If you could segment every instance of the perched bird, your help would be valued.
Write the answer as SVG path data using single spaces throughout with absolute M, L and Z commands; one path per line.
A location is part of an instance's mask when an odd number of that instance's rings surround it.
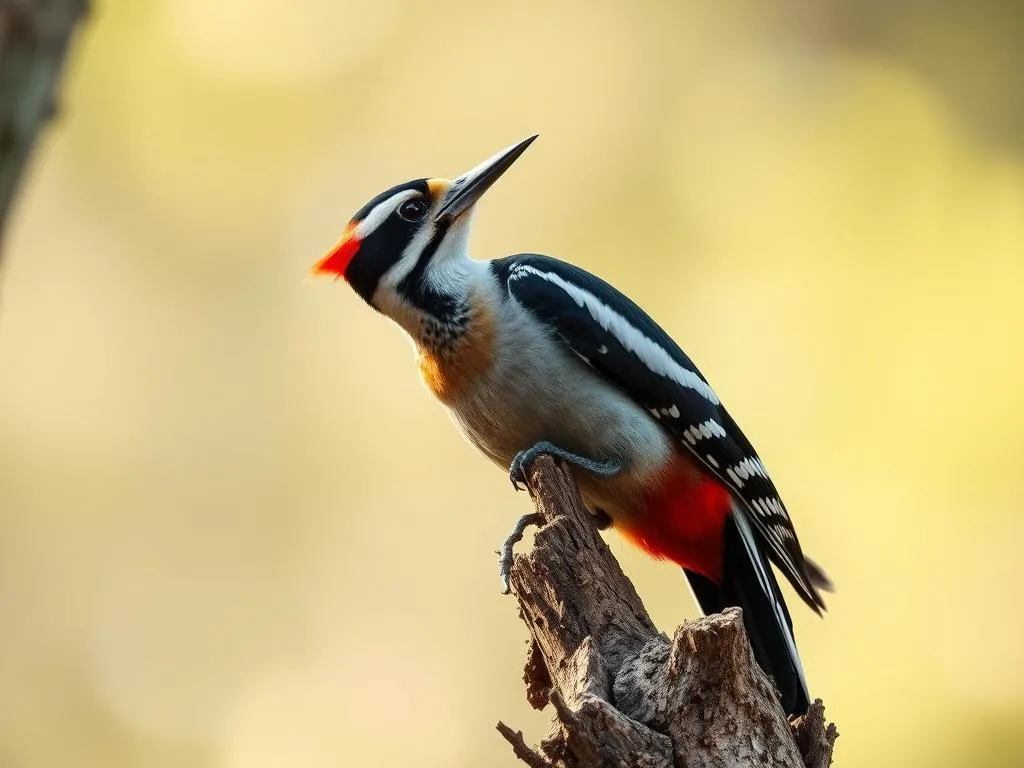
M 406 182 L 377 195 L 355 214 L 337 245 L 314 268 L 314 273 L 341 276 L 371 306 L 398 324 L 413 339 L 423 380 L 468 439 L 491 460 L 509 471 L 513 484 L 526 483 L 528 466 L 540 453 L 555 456 L 570 465 L 586 505 L 600 523 L 612 525 L 649 554 L 681 565 L 702 611 L 709 613 L 740 605 L 756 660 L 775 681 L 788 715 L 805 712 L 810 700 L 788 612 L 769 561 L 777 566 L 808 605 L 819 614 L 825 605 L 818 591 L 831 587 L 824 573 L 803 554 L 791 520 L 760 458 L 699 370 L 674 341 L 639 306 L 603 280 L 576 266 L 543 255 L 519 254 L 489 261 L 472 260 L 468 251 L 472 211 L 481 196 L 533 142 L 535 135 L 497 154 L 456 179 L 426 178 Z M 520 524 L 510 541 L 523 533 Z

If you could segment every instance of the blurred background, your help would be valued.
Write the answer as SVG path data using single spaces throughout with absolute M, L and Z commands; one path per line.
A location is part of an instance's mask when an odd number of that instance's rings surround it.
M 377 192 L 411 177 L 455 175 L 533 131 L 542 137 L 483 201 L 473 243 L 478 258 L 535 249 L 598 272 L 641 301 L 694 357 L 755 443 L 787 500 L 806 549 L 838 583 L 825 621 L 791 601 L 808 677 L 839 727 L 837 766 L 1015 766 L 1024 764 L 1024 558 L 1024 400 L 1024 4 L 1007 0 L 968 3 L 865 0 L 747 2 L 409 2 L 405 0 L 112 0 L 98 3 L 74 50 L 62 91 L 63 113 L 41 142 L 11 220 L 3 270 L 0 351 L 0 760 L 4 766 L 187 766 L 225 768 L 518 765 L 492 726 L 500 718 L 539 739 L 550 717 L 528 709 L 520 679 L 527 637 L 512 598 L 500 597 L 494 550 L 530 501 L 462 440 L 417 379 L 409 343 L 343 285 L 304 279 L 354 211 Z M 696 612 L 682 576 L 610 536 L 614 548 L 660 626 L 667 631 Z

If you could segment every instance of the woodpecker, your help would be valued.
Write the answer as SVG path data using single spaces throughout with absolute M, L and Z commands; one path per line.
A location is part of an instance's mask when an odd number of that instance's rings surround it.
M 525 253 L 482 262 L 469 257 L 468 242 L 475 203 L 538 137 L 532 136 L 497 154 L 453 180 L 422 177 L 379 193 L 354 215 L 336 246 L 313 267 L 314 273 L 343 278 L 365 302 L 401 327 L 413 342 L 422 379 L 469 441 L 509 474 L 514 486 L 526 484 L 529 465 L 541 454 L 550 454 L 569 465 L 583 499 L 601 527 L 612 526 L 650 555 L 680 565 L 704 614 L 740 605 L 755 658 L 776 683 L 787 715 L 806 712 L 809 696 L 789 613 L 770 563 L 775 564 L 806 603 L 819 615 L 825 605 L 819 591 L 832 589 L 823 571 L 803 554 L 792 521 L 761 459 L 700 371 L 668 334 L 632 300 L 598 277 L 578 267 L 547 256 Z M 509 551 L 530 518 L 524 515 L 507 545 Z

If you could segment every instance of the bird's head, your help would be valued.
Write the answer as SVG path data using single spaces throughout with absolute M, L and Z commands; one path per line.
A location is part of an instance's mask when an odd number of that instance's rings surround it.
M 452 277 L 444 268 L 447 263 L 466 255 L 470 218 L 474 206 L 484 192 L 499 178 L 537 137 L 532 136 L 502 151 L 453 180 L 439 178 L 419 179 L 400 184 L 377 195 L 355 214 L 335 247 L 313 267 L 313 274 L 343 277 L 362 298 L 377 309 L 393 316 L 403 308 L 415 308 L 430 314 L 434 304 L 451 303 L 446 284 Z

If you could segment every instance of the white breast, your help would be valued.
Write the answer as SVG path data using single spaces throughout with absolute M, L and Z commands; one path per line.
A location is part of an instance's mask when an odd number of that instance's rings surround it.
M 511 298 L 502 297 L 489 274 L 480 286 L 498 308 L 497 350 L 489 370 L 446 407 L 466 438 L 506 471 L 515 454 L 544 439 L 575 453 L 598 459 L 617 459 L 627 468 L 619 477 L 601 482 L 584 472 L 576 475 L 586 500 L 612 515 L 665 466 L 674 451 L 669 436 L 645 410 L 605 380 L 546 331 L 544 327 Z

